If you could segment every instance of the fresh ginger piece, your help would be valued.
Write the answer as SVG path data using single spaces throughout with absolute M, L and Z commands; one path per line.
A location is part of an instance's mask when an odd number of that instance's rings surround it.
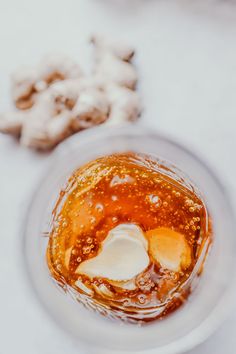
M 146 236 L 149 241 L 149 251 L 154 260 L 159 263 L 162 267 L 170 270 L 178 273 L 181 269 L 185 269 L 189 267 L 191 263 L 191 250 L 183 234 L 177 232 L 165 227 L 160 227 L 146 232 Z
M 37 100 L 40 94 L 48 88 L 52 83 L 63 80 L 74 79 L 79 79 L 83 77 L 82 71 L 79 65 L 75 61 L 68 57 L 62 54 L 55 54 L 46 55 L 37 66 L 33 67 L 22 67 L 18 68 L 12 76 L 12 96 L 14 101 L 17 108 L 21 110 L 29 109 L 36 104 L 37 104 Z
M 135 121 L 141 113 L 140 95 L 135 91 L 138 78 L 138 73 L 131 60 L 135 53 L 133 48 L 118 42 L 110 42 L 99 36 L 94 36 L 92 40 L 95 59 L 93 73 L 85 76 L 77 63 L 63 55 L 47 55 L 36 67 L 20 68 L 12 75 L 12 97 L 18 111 L 0 115 L 0 132 L 20 136 L 20 145 L 41 150 L 47 150 L 52 148 L 69 136 L 81 130 L 105 123 L 111 125 L 128 121 Z M 20 111 L 24 109 L 24 114 Z

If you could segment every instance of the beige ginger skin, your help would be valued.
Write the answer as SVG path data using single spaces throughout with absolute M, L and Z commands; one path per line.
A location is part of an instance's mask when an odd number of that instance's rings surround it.
M 134 48 L 118 43 L 110 43 L 102 37 L 94 36 L 91 41 L 94 48 L 94 66 L 91 75 L 85 75 L 79 65 L 71 59 L 61 55 L 47 56 L 34 68 L 19 69 L 12 77 L 12 97 L 17 110 L 0 114 L 0 132 L 20 136 L 20 143 L 25 146 L 43 150 L 50 149 L 75 132 L 101 124 L 115 124 L 127 121 L 133 121 L 137 119 L 141 112 L 140 97 L 135 90 L 138 78 L 137 71 L 131 61 L 134 55 Z

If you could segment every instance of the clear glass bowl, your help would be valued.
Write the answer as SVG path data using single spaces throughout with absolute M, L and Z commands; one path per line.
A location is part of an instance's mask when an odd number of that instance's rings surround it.
M 187 149 L 173 141 L 157 133 L 153 129 L 132 124 L 115 127 L 102 126 L 88 130 L 73 136 L 60 145 L 53 156 L 50 168 L 38 187 L 28 210 L 24 233 L 24 249 L 27 273 L 37 296 L 49 315 L 55 319 L 57 323 L 81 342 L 91 347 L 107 349 L 110 354 L 114 350 L 130 352 L 134 351 L 146 353 L 167 354 L 181 353 L 195 346 L 205 339 L 221 322 L 230 309 L 234 301 L 235 291 L 236 243 L 233 214 L 226 191 L 215 175 L 204 162 Z M 45 254 L 48 238 L 43 236 L 50 228 L 51 214 L 59 193 L 74 170 L 85 163 L 101 156 L 117 152 L 126 152 L 132 151 L 151 154 L 174 164 L 190 178 L 202 193 L 213 220 L 214 238 L 210 254 L 198 284 L 186 303 L 178 310 L 161 321 L 155 321 L 142 327 L 131 324 L 122 324 L 117 321 L 111 321 L 88 310 L 68 296 L 54 284 L 47 267 Z

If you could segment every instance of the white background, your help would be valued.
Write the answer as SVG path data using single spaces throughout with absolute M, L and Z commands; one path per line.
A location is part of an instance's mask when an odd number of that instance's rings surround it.
M 235 181 L 236 169 L 235 155 L 236 149 L 236 5 L 235 1 L 199 0 L 174 1 L 142 0 L 43 0 L 39 1 L 25 0 L 0 0 L 0 110 L 9 109 L 9 75 L 19 64 L 34 64 L 45 53 L 56 50 L 64 52 L 77 59 L 88 69 L 91 53 L 87 38 L 93 33 L 100 33 L 126 39 L 137 48 L 136 64 L 140 73 L 140 88 L 145 108 L 143 119 L 152 124 L 158 129 L 175 137 L 195 150 L 207 160 L 221 176 L 232 193 L 232 199 L 236 199 L 236 185 Z M 43 311 L 34 298 L 25 280 L 21 262 L 21 240 L 20 229 L 24 212 L 33 189 L 48 163 L 48 155 L 41 155 L 18 146 L 11 137 L 0 135 L 0 224 L 1 228 L 0 255 L 0 354 L 22 353 L 27 354 L 83 354 L 76 343 L 61 332 Z M 234 354 L 236 349 L 236 310 L 222 328 L 205 343 L 188 354 Z

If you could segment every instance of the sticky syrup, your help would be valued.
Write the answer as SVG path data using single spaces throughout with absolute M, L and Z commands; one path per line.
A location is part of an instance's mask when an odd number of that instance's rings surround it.
M 200 269 L 196 264 L 200 256 L 206 256 L 211 237 L 208 213 L 200 194 L 196 191 L 194 187 L 175 171 L 164 163 L 147 155 L 131 153 L 106 156 L 91 162 L 75 171 L 69 180 L 66 189 L 61 192 L 56 206 L 53 213 L 53 222 L 47 250 L 47 260 L 49 269 L 54 279 L 67 291 L 86 306 L 95 310 L 110 318 L 117 318 L 125 320 L 145 322 L 165 316 L 179 307 L 187 298 L 191 290 L 191 280 Z M 84 274 L 78 274 L 76 271 L 81 263 L 98 255 L 102 243 L 107 236 L 109 231 L 121 224 L 137 224 L 143 231 L 149 243 L 150 230 L 170 230 L 183 235 L 189 250 L 190 263 L 185 268 L 174 271 L 166 268 L 153 259 L 149 249 L 150 262 L 147 268 L 133 280 L 136 289 L 124 289 L 108 279 L 97 277 L 92 279 Z

